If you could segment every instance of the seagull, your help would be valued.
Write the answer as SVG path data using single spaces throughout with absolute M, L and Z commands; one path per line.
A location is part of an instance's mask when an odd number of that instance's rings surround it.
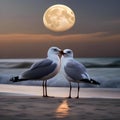
M 90 78 L 90 77 L 86 70 L 85 66 L 77 61 L 73 58 L 73 51 L 70 49 L 64 49 L 66 50 L 62 51 L 62 55 L 63 53 L 61 60 L 62 67 L 64 72 L 64 74 L 66 78 L 69 82 L 69 86 L 70 88 L 69 93 L 69 97 L 67 98 L 71 98 L 71 93 L 72 87 L 71 82 L 74 82 L 78 84 L 78 88 L 77 97 L 75 98 L 79 98 L 79 95 L 80 87 L 79 83 L 84 82 L 82 83 L 87 83 L 91 84 L 100 85 L 100 83 Z
M 43 85 L 43 97 L 48 97 L 47 92 L 47 80 L 53 77 L 59 72 L 60 68 L 60 56 L 58 55 L 61 55 L 61 49 L 60 49 L 57 47 L 50 47 L 48 50 L 47 56 L 49 56 L 45 59 L 44 59 L 41 61 L 35 63 L 26 71 L 21 74 L 21 75 L 14 77 L 11 78 L 10 81 L 15 82 L 25 81 L 30 80 L 42 80 L 43 82 L 42 87 Z

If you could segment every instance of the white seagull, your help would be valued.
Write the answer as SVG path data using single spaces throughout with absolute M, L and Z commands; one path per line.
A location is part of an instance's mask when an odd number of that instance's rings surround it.
M 71 98 L 71 93 L 72 87 L 71 82 L 75 82 L 78 84 L 78 88 L 77 97 L 75 98 L 79 98 L 79 92 L 80 88 L 79 84 L 80 82 L 93 84 L 98 85 L 100 85 L 100 83 L 92 79 L 91 79 L 86 70 L 85 66 L 77 61 L 73 58 L 73 51 L 70 49 L 66 49 L 61 53 L 63 54 L 61 59 L 61 63 L 64 70 L 64 73 L 66 78 L 69 82 L 70 89 L 69 93 L 69 97 L 67 98 Z
M 29 80 L 42 80 L 43 82 L 43 97 L 47 97 L 48 96 L 47 93 L 47 80 L 53 77 L 59 72 L 60 68 L 60 60 L 59 56 L 61 53 L 61 49 L 60 49 L 57 47 L 53 47 L 49 48 L 47 55 L 49 56 L 45 59 L 39 62 L 34 63 L 29 69 L 21 74 L 21 75 L 14 77 L 11 78 L 10 81 L 15 82 L 17 82 Z

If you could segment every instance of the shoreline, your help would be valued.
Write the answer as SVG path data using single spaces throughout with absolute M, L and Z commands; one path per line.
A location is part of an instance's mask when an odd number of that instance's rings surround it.
M 42 95 L 42 86 L 30 86 L 16 85 L 12 85 L 0 84 L 0 95 L 5 96 L 3 95 L 8 96 L 6 95 L 11 96 L 32 96 L 41 97 Z M 80 98 L 102 98 L 106 99 L 104 98 L 111 99 L 120 99 L 120 88 L 80 88 Z M 50 96 L 63 98 L 67 97 L 69 92 L 69 88 L 67 87 L 48 87 L 48 95 Z M 72 96 L 73 98 L 76 97 L 77 92 L 77 88 L 72 88 Z

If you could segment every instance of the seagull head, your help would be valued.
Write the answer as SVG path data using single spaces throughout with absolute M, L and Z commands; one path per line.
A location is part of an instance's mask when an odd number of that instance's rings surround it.
M 73 57 L 73 51 L 70 49 L 66 49 L 62 51 L 62 55 L 65 57 Z
M 48 51 L 48 56 L 54 55 L 58 55 L 59 56 L 60 55 L 62 50 L 60 48 L 56 47 L 50 47 Z

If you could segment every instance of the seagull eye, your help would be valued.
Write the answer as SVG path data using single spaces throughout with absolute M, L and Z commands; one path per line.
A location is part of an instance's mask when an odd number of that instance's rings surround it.
M 58 51 L 56 48 L 52 49 L 56 52 Z
M 69 54 L 72 52 L 70 51 L 66 52 Z

